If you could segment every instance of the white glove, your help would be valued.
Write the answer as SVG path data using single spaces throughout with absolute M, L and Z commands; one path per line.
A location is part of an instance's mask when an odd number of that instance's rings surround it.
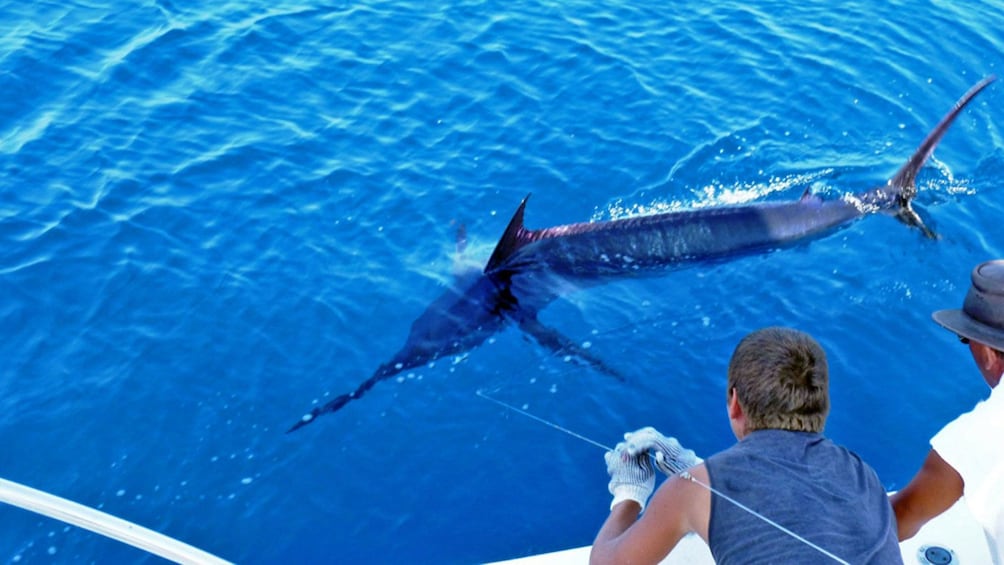
M 622 442 L 618 444 L 614 450 L 606 453 L 605 458 L 607 470 L 611 477 L 608 488 L 613 497 L 610 508 L 625 500 L 633 500 L 639 503 L 643 511 L 655 487 L 655 473 L 648 453 L 642 453 L 638 455 L 631 455 L 627 452 L 626 444 Z
M 635 456 L 651 451 L 655 459 L 655 466 L 669 477 L 704 461 L 691 450 L 685 449 L 674 437 L 666 437 L 650 426 L 633 432 L 626 433 L 624 437 L 628 455 Z

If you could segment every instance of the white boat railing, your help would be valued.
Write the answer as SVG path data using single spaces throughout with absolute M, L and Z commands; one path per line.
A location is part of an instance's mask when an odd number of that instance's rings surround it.
M 0 478 L 0 502 L 37 513 L 108 537 L 158 556 L 178 563 L 193 564 L 226 564 L 230 562 L 175 539 L 128 521 L 80 504 L 15 482 Z

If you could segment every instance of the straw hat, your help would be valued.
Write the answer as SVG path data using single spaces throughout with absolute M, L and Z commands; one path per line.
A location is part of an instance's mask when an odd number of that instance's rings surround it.
M 939 310 L 933 313 L 932 317 L 937 323 L 961 336 L 987 345 L 999 351 L 1004 351 L 1004 260 L 992 260 L 980 264 L 973 269 L 971 276 L 972 284 L 966 296 L 962 309 Z

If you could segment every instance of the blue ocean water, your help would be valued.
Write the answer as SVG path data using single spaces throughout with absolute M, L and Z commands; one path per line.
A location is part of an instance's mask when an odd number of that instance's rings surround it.
M 1004 86 L 995 83 L 963 113 L 920 176 L 917 206 L 942 237 L 932 242 L 886 216 L 867 217 L 838 232 L 794 248 L 573 292 L 540 316 L 628 376 L 625 384 L 554 356 L 512 329 L 466 355 L 379 384 L 366 397 L 292 435 L 283 432 L 314 404 L 351 390 L 402 345 L 412 322 L 450 281 L 457 227 L 465 224 L 471 243 L 465 259 L 484 263 L 521 198 L 532 192 L 525 221 L 532 228 L 662 209 L 796 198 L 808 188 L 831 198 L 886 182 L 955 100 L 979 78 L 1002 71 L 1004 3 L 926 2 L 492 2 L 213 2 L 159 0 L 151 2 L 3 2 L 0 23 L 0 476 L 103 509 L 239 562 L 472 563 L 588 544 L 608 511 L 607 479 L 601 450 L 475 396 L 478 389 L 601 442 L 613 445 L 624 431 L 652 424 L 705 456 L 730 445 L 723 390 L 727 358 L 739 338 L 762 325 L 792 325 L 816 335 L 830 353 L 833 409 L 826 432 L 870 461 L 890 489 L 904 485 L 919 465 L 934 431 L 987 394 L 964 348 L 929 319 L 930 311 L 960 304 L 972 265 L 1003 254 Z M 16 508 L 0 507 L 0 562 L 155 562 L 136 550 Z

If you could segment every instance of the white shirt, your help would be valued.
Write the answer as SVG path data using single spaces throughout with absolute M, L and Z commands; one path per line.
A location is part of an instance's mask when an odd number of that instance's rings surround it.
M 989 398 L 977 404 L 973 410 L 960 416 L 943 428 L 931 441 L 932 448 L 961 475 L 964 482 L 963 496 L 971 512 L 984 529 L 992 555 L 998 565 L 1004 565 L 1004 385 L 993 389 Z

